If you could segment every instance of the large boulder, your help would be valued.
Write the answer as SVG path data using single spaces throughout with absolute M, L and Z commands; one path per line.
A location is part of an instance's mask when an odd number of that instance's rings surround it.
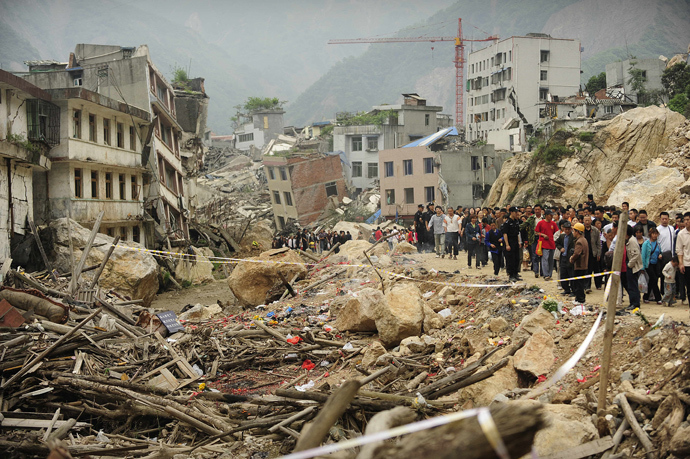
M 142 299 L 144 306 L 149 306 L 154 298 L 159 288 L 158 275 L 158 264 L 152 255 L 144 251 L 145 247 L 140 244 L 128 241 L 120 241 L 118 246 L 126 246 L 136 250 L 132 250 L 119 247 L 115 249 L 106 264 L 98 282 L 102 288 L 115 290 L 121 295 L 134 299 Z M 71 260 L 69 246 L 69 231 L 67 217 L 51 221 L 49 227 L 54 234 L 54 244 L 52 248 L 52 263 L 54 268 L 61 272 L 71 272 Z M 114 241 L 112 237 L 99 233 L 94 240 L 94 244 L 87 257 L 85 266 L 100 264 Z M 72 220 L 71 225 L 71 232 L 73 251 L 73 256 L 75 263 L 82 257 L 82 249 L 87 244 L 91 231 Z M 93 279 L 95 271 L 89 271 L 81 274 L 80 280 L 89 281 Z
M 554 353 L 553 355 L 554 343 L 553 338 L 545 330 L 541 329 L 533 334 L 527 341 L 523 347 L 516 352 L 514 359 L 514 363 L 516 370 L 523 371 L 530 373 L 535 377 L 547 374 L 554 365 Z
M 397 244 L 394 249 L 394 253 L 399 254 L 416 253 L 418 252 L 417 247 L 407 242 L 404 242 L 404 241 Z
M 592 424 L 590 415 L 584 410 L 575 405 L 561 404 L 544 404 L 544 414 L 547 427 L 537 433 L 534 440 L 534 446 L 539 456 L 556 455 L 576 446 L 595 440 L 599 436 L 596 427 Z M 529 400 L 512 402 L 512 403 L 531 404 L 539 404 L 539 401 Z
M 202 248 L 190 247 L 191 251 L 194 253 L 195 257 L 191 259 L 185 259 L 178 261 L 175 271 L 175 278 L 182 282 L 187 281 L 194 285 L 200 285 L 214 280 L 213 273 L 213 263 L 209 260 L 209 256 L 214 256 L 213 252 L 208 248 Z
M 261 220 L 249 227 L 241 241 L 240 248 L 245 251 L 251 251 L 257 247 L 262 250 L 267 250 L 271 247 L 273 239 L 274 231 L 270 221 L 268 220 Z
M 537 202 L 564 205 L 580 201 L 591 192 L 597 202 L 602 201 L 611 194 L 619 182 L 637 174 L 648 166 L 650 162 L 665 155 L 667 150 L 675 148 L 671 138 L 677 127 L 684 123 L 685 119 L 681 114 L 657 106 L 632 109 L 610 120 L 596 123 L 591 127 L 596 131 L 591 142 L 582 141 L 576 133 L 561 132 L 555 134 L 556 142 L 569 148 L 568 153 L 548 164 L 535 158 L 533 152 L 519 153 L 504 162 L 499 175 L 492 187 L 485 204 L 491 207 L 508 203 Z
M 421 335 L 424 318 L 423 306 L 424 305 L 419 288 L 411 283 L 402 283 L 394 286 L 385 296 L 384 300 L 375 304 L 373 312 L 380 340 L 387 347 L 393 347 L 399 344 L 402 339 L 411 336 L 417 336 Z
M 516 329 L 515 333 L 516 337 L 528 336 L 525 334 L 532 334 L 541 329 L 546 330 L 552 329 L 555 325 L 556 321 L 552 314 L 540 306 L 534 311 L 523 318 L 520 324 Z
M 358 292 L 358 297 L 350 299 L 338 313 L 335 323 L 336 330 L 347 331 L 365 332 L 376 331 L 376 325 L 374 317 L 374 310 L 377 303 L 384 301 L 384 296 L 381 291 L 371 288 L 366 288 Z
M 653 166 L 645 169 L 640 173 L 620 182 L 615 186 L 608 199 L 607 205 L 611 205 L 620 206 L 622 202 L 629 202 L 630 208 L 645 209 L 649 208 L 651 202 L 670 191 L 675 192 L 684 184 L 685 180 L 684 176 L 677 169 L 661 166 Z
M 362 363 L 363 367 L 367 368 L 375 364 L 380 357 L 386 354 L 386 350 L 384 346 L 378 341 L 373 341 L 366 349 L 363 354 Z
M 228 278 L 228 284 L 232 292 L 242 306 L 256 306 L 265 303 L 267 294 L 276 284 L 280 284 L 279 272 L 289 281 L 296 275 L 300 278 L 305 278 L 307 271 L 306 267 L 298 254 L 292 250 L 280 249 L 275 249 L 261 253 L 259 257 L 253 257 L 240 262 Z

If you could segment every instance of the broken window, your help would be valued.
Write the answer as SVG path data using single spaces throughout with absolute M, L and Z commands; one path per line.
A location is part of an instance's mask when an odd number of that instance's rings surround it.
M 433 157 L 428 157 L 423 159 L 424 165 L 424 173 L 426 174 L 430 174 L 434 173 L 434 161 Z
M 99 185 L 98 180 L 98 172 L 96 171 L 91 171 L 91 198 L 96 199 L 98 198 Z
M 119 174 L 119 196 L 121 200 L 126 200 L 126 178 L 125 174 Z
M 27 139 L 33 141 L 41 141 L 52 145 L 56 145 L 60 143 L 60 109 L 55 105 L 39 99 L 26 99 L 27 109 Z
M 405 203 L 408 204 L 412 204 L 415 202 L 414 195 L 414 188 L 406 188 L 404 189 Z
M 89 141 L 96 142 L 96 119 L 95 115 L 91 114 L 89 114 Z
M 73 112 L 72 127 L 73 133 L 73 137 L 76 138 L 80 139 L 81 137 L 81 110 L 74 110 Z
M 281 180 L 285 181 L 288 180 L 287 175 L 287 171 L 285 167 L 279 167 L 279 169 Z
M 134 126 L 129 126 L 129 137 L 130 149 L 134 151 L 136 151 L 136 134 Z
M 104 144 L 107 145 L 111 145 L 110 122 L 110 120 L 104 118 L 103 121 L 103 130 Z
M 483 156 L 483 164 L 485 169 L 487 169 L 490 165 L 489 161 L 490 161 L 491 158 L 488 156 Z
M 425 114 L 425 126 L 429 126 L 430 124 L 430 116 L 429 114 Z
M 120 239 L 124 241 L 125 240 L 127 240 L 127 227 L 120 227 L 120 232 L 119 230 L 120 235 Z
M 83 194 L 82 173 L 82 169 L 74 169 L 74 181 L 75 197 L 78 198 L 83 198 Z
M 285 226 L 285 218 L 282 216 L 278 216 L 278 224 L 280 229 L 283 229 Z
M 275 204 L 280 205 L 281 203 L 280 192 L 278 191 L 273 191 L 273 195 L 274 201 Z
M 105 173 L 105 198 L 108 199 L 112 199 L 113 197 L 112 193 L 113 189 L 112 185 L 112 173 Z
M 384 162 L 384 171 L 385 177 L 394 177 L 394 172 L 393 163 L 392 161 L 390 162 Z
M 117 147 L 120 148 L 124 148 L 124 127 L 123 123 L 117 123 Z
M 477 171 L 481 169 L 480 165 L 479 156 L 471 156 L 471 170 L 473 171 Z
M 370 151 L 377 151 L 378 149 L 378 137 L 368 137 L 367 140 L 367 150 Z
M 134 226 L 133 228 L 132 239 L 134 242 L 139 243 L 140 243 L 140 230 L 139 226 Z
M 540 81 L 546 81 L 547 79 L 547 71 L 545 70 L 541 70 L 540 73 Z
M 550 51 L 546 50 L 541 50 L 540 53 L 540 62 L 543 63 L 548 62 L 549 60 L 550 55 Z
M 333 182 L 326 182 L 325 186 L 327 197 L 333 196 L 337 196 L 338 194 L 337 186 L 335 181 L 331 181 Z
M 275 175 L 275 171 L 274 167 L 270 166 L 272 167 L 268 167 L 268 171 L 269 177 L 271 180 L 275 180 L 276 179 Z
M 246 134 L 239 134 L 238 137 L 238 142 L 249 142 L 254 140 L 254 138 L 253 133 L 250 133 Z
M 368 178 L 378 178 L 378 163 L 368 163 Z
M 394 205 L 395 203 L 395 190 L 393 189 L 387 189 L 385 193 L 386 199 L 386 204 L 389 205 Z
M 424 188 L 425 194 L 425 200 L 428 202 L 434 202 L 435 198 L 435 187 L 431 186 Z
M 352 151 L 362 151 L 362 136 L 355 136 L 353 137 L 352 138 Z
M 403 173 L 406 177 L 408 175 L 413 175 L 413 163 L 411 159 L 409 160 L 403 160 Z
M 137 200 L 139 195 L 139 190 L 137 177 L 135 176 L 131 176 L 131 199 L 133 200 Z
M 548 88 L 540 88 L 539 91 L 539 100 L 544 101 L 548 99 L 548 96 L 549 92 Z
M 288 206 L 293 206 L 293 204 L 292 197 L 290 192 L 285 192 L 283 193 L 285 200 L 285 204 Z
M 352 177 L 362 177 L 362 162 L 360 161 L 353 161 L 352 166 Z

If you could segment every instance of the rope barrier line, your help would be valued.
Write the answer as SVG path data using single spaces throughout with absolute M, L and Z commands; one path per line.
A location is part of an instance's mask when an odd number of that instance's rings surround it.
M 242 262 L 265 264 L 281 264 L 286 265 L 313 266 L 318 263 L 307 263 L 275 261 L 209 256 L 157 250 L 125 246 L 119 244 L 115 247 L 127 250 L 148 253 L 155 257 L 164 258 L 170 258 L 189 261 L 194 260 L 204 262 L 197 258 L 202 257 L 206 258 L 208 262 L 220 264 L 236 264 Z M 446 282 L 419 279 L 379 268 L 379 271 L 391 276 L 416 282 L 448 286 L 472 288 L 497 288 L 514 287 L 527 284 L 527 282 L 518 283 L 490 284 Z M 620 275 L 620 272 L 614 271 L 605 272 L 563 279 L 554 279 L 545 282 L 558 282 L 575 280 L 579 280 L 612 274 Z M 357 264 L 343 264 L 342 266 L 370 269 L 374 269 L 371 265 Z

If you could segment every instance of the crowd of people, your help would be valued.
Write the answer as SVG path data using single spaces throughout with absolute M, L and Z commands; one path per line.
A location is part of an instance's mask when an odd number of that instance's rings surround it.
M 414 224 L 406 239 L 415 241 L 420 252 L 435 252 L 437 257 L 457 259 L 459 252 L 466 251 L 468 268 L 486 266 L 491 258 L 495 276 L 504 268 L 512 282 L 522 280 L 520 273 L 530 271 L 537 277 L 552 280 L 555 271 L 559 273 L 559 279 L 586 278 L 560 281 L 558 286 L 578 304 L 584 303 L 592 288 L 602 289 L 607 280 L 607 275 L 595 275 L 613 270 L 621 273 L 620 303 L 624 290 L 628 297 L 630 310 L 652 301 L 669 306 L 673 305 L 676 297 L 685 302 L 690 284 L 690 231 L 690 213 L 675 215 L 673 222 L 668 212 L 661 212 L 658 224 L 650 220 L 645 210 L 630 209 L 628 203 L 623 202 L 620 209 L 613 206 L 597 206 L 591 194 L 587 201 L 574 207 L 530 205 L 524 207 L 494 208 L 443 208 L 429 203 L 426 207 L 420 204 L 414 218 Z M 621 266 L 613 268 L 613 254 L 620 235 L 625 244 Z M 621 233 L 618 228 L 618 221 L 623 211 L 629 215 L 627 226 Z
M 315 253 L 320 253 L 328 251 L 339 243 L 344 244 L 346 241 L 354 239 L 349 231 L 328 231 L 324 229 L 318 231 L 311 231 L 305 228 L 304 229 L 288 236 L 280 236 L 274 237 L 271 248 L 276 249 L 286 247 L 296 250 L 298 249 Z M 336 254 L 340 249 L 336 248 Z

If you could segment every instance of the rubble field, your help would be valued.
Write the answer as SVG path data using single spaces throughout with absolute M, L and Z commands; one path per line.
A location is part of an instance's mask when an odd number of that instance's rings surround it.
M 587 308 L 578 308 L 557 293 L 556 286 L 523 272 L 525 283 L 509 285 L 504 274 L 495 277 L 489 269 L 466 269 L 464 260 L 437 259 L 402 242 L 390 253 L 386 245 L 357 240 L 348 242 L 327 257 L 283 249 L 269 250 L 235 265 L 227 280 L 210 283 L 213 294 L 204 295 L 204 285 L 183 290 L 168 302 L 154 300 L 155 309 L 109 291 L 78 301 L 69 296 L 69 277 L 50 278 L 48 273 L 9 272 L 0 296 L 12 305 L 6 322 L 27 310 L 22 325 L 0 329 L 2 382 L 0 450 L 4 457 L 24 457 L 273 458 L 325 444 L 337 443 L 412 422 L 486 406 L 511 458 L 528 455 L 533 448 L 540 457 L 690 457 L 690 343 L 688 306 L 642 308 L 642 312 L 617 310 L 604 411 L 597 412 L 604 343 L 604 319 L 578 362 L 555 383 L 551 378 L 581 347 L 603 308 L 600 290 L 588 296 Z M 474 417 L 388 441 L 340 451 L 328 457 L 391 458 L 423 453 L 430 457 L 457 457 L 456 448 L 463 448 L 463 457 L 499 457 Z M 21 309 L 38 297 L 65 312 L 48 318 L 39 307 Z

